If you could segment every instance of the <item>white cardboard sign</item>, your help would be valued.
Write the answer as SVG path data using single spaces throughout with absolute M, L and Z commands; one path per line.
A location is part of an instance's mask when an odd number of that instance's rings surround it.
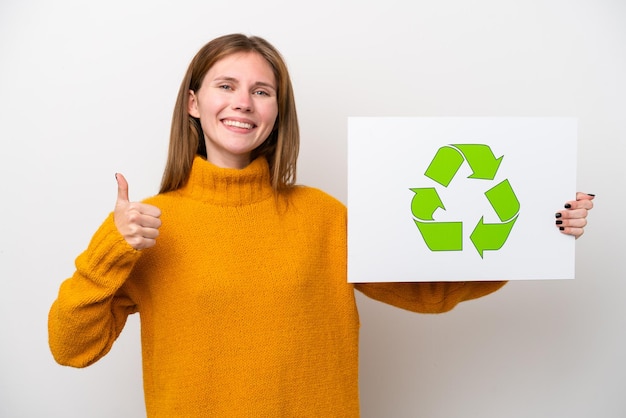
M 357 117 L 348 119 L 348 282 L 386 282 L 573 279 L 575 271 L 575 253 L 574 238 L 560 233 L 555 224 L 555 212 L 561 209 L 566 201 L 576 199 L 577 121 L 572 118 L 464 118 Z

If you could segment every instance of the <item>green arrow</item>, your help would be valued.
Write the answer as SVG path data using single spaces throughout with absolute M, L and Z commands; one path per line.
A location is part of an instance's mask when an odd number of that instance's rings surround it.
M 439 149 L 427 169 L 425 175 L 445 187 L 447 187 L 462 164 L 464 160 L 463 156 L 459 152 L 459 151 L 451 147 L 445 146 Z
M 419 219 L 424 220 L 434 220 L 433 215 L 437 208 L 441 208 L 445 210 L 445 208 L 435 188 L 411 188 L 410 190 L 415 193 L 411 203 L 411 209 L 414 216 Z
M 470 238 L 482 259 L 483 257 L 483 252 L 487 250 L 498 250 L 503 246 L 506 241 L 517 218 L 517 216 L 510 221 L 500 224 L 484 224 L 482 216 L 478 223 L 470 236 Z
M 473 172 L 469 177 L 470 178 L 493 180 L 496 174 L 503 157 L 503 156 L 496 159 L 491 149 L 488 145 L 480 144 L 457 144 L 453 145 L 458 148 L 463 154 Z
M 508 180 L 505 180 L 484 193 L 501 221 L 505 222 L 514 217 L 520 211 L 520 204 Z
M 414 220 L 426 244 L 431 251 L 458 251 L 462 250 L 462 222 L 434 222 L 430 223 Z

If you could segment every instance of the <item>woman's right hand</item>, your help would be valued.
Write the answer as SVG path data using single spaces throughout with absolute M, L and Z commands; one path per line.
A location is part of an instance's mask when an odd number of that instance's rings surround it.
M 158 229 L 161 225 L 160 217 L 161 213 L 160 209 L 155 206 L 139 202 L 130 202 L 128 195 L 128 183 L 122 174 L 117 173 L 115 175 L 118 185 L 118 192 L 117 199 L 114 211 L 114 221 L 118 230 L 130 246 L 137 250 L 153 247 L 159 234 Z

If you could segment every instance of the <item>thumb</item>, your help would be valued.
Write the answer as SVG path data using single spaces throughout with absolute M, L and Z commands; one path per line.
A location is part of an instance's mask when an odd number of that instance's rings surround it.
M 128 191 L 128 184 L 125 178 L 122 174 L 118 173 L 115 174 L 118 186 L 117 199 L 117 203 L 125 202 L 125 203 L 129 202 Z

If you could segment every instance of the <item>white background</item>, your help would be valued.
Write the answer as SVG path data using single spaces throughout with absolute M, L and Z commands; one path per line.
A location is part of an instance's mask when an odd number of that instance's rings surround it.
M 577 242 L 577 278 L 572 281 L 517 281 L 484 299 L 469 302 L 442 316 L 416 315 L 358 296 L 362 323 L 361 356 L 362 417 L 492 418 L 515 417 L 617 418 L 626 416 L 626 321 L 624 249 L 624 179 L 626 92 L 626 3 L 622 0 L 421 0 L 281 2 L 277 1 L 74 1 L 1 0 L 0 5 L 0 301 L 0 417 L 138 417 L 144 415 L 137 318 L 132 318 L 110 355 L 84 371 L 55 365 L 47 348 L 47 314 L 61 281 L 73 273 L 73 261 L 113 206 L 116 194 L 114 172 L 123 171 L 130 183 L 131 197 L 138 199 L 156 193 L 162 173 L 175 94 L 190 59 L 205 42 L 218 35 L 237 31 L 265 36 L 284 53 L 293 75 L 303 136 L 298 180 L 321 188 L 346 201 L 347 116 L 565 116 L 579 118 L 578 189 L 598 194 L 586 235 Z

